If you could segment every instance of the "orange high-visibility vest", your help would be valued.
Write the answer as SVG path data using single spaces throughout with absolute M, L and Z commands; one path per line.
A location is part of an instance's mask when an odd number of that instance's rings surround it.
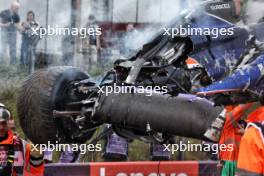
M 264 174 L 264 141 L 263 136 L 264 122 L 260 125 L 256 123 L 249 123 L 245 133 L 241 141 L 237 167 L 237 175 L 239 176 L 250 175 L 263 176 Z
M 264 133 L 264 106 L 260 107 L 249 115 L 247 119 L 248 123 L 248 125 L 244 135 L 241 140 L 240 148 L 237 167 L 237 174 L 238 176 L 247 175 L 264 175 L 264 137 L 263 139 Z
M 42 164 L 38 166 L 33 166 L 31 162 L 30 163 L 31 158 L 30 154 L 31 148 L 30 144 L 26 144 L 26 148 L 24 164 L 23 176 L 43 176 L 44 174 L 44 165 L 43 161 Z
M 239 147 L 240 141 L 242 136 L 239 133 L 239 129 L 237 125 L 238 122 L 244 114 L 246 110 L 252 106 L 252 103 L 250 103 L 243 105 L 239 105 L 233 108 L 234 109 L 226 113 L 226 119 L 224 125 L 219 142 L 219 145 L 224 144 L 227 146 L 228 145 L 233 145 L 233 150 L 228 150 L 224 151 L 220 150 L 219 153 L 219 158 L 220 160 L 233 161 L 237 161 L 238 157 Z
M 22 152 L 24 155 L 24 163 L 23 176 L 43 176 L 44 174 L 44 166 L 43 161 L 40 165 L 36 166 L 33 166 L 32 163 L 32 159 L 30 156 L 31 147 L 30 144 L 14 135 L 11 130 L 9 130 L 7 139 L 4 140 L 0 142 L 0 145 L 17 145 L 15 141 L 21 141 L 22 145 L 21 150 L 23 150 Z M 13 168 L 14 162 L 14 156 L 9 156 L 13 158 L 12 161 L 9 158 L 8 162 L 12 163 L 12 168 Z M 13 169 L 9 175 L 15 176 L 17 175 L 15 170 Z

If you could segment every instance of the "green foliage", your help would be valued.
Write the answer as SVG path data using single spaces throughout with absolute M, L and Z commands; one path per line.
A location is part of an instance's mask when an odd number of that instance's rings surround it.
M 16 103 L 18 90 L 21 82 L 26 76 L 27 75 L 25 71 L 22 69 L 18 69 L 14 66 L 9 66 L 11 67 L 1 65 L 0 68 L 0 102 L 6 105 L 6 106 L 10 111 L 15 121 L 16 129 L 16 131 L 21 135 L 19 136 L 23 137 L 25 136 L 19 124 L 19 119 L 18 121 L 17 114 Z

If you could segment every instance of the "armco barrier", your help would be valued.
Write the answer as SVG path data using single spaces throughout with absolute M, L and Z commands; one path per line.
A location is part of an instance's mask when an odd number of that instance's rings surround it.
M 169 162 L 97 162 L 91 163 L 57 164 L 47 164 L 45 167 L 45 176 L 217 176 L 217 170 L 216 166 L 217 162 L 203 161 L 173 161 Z M 17 172 L 21 172 L 22 168 L 20 167 L 16 167 Z

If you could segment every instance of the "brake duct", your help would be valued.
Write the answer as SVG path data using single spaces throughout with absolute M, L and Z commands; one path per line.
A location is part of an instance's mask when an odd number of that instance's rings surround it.
M 175 97 L 171 97 L 168 95 L 164 95 L 157 93 L 153 93 L 151 97 L 143 93 L 127 93 L 123 94 L 111 93 L 106 96 L 106 94 L 101 94 L 97 100 L 94 111 L 92 116 L 92 120 L 101 123 L 107 123 L 112 124 L 119 128 L 130 129 L 146 132 L 150 130 L 164 134 L 174 135 L 199 139 L 206 140 L 204 136 L 205 131 L 209 128 L 213 120 L 220 114 L 223 109 L 220 107 L 216 107 L 210 102 L 208 100 L 190 95 L 180 95 Z

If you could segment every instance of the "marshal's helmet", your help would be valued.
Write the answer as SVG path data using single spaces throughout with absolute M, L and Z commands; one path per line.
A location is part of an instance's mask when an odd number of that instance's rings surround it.
M 7 121 L 11 119 L 11 115 L 9 110 L 8 110 L 4 104 L 0 103 L 0 122 L 2 122 Z

